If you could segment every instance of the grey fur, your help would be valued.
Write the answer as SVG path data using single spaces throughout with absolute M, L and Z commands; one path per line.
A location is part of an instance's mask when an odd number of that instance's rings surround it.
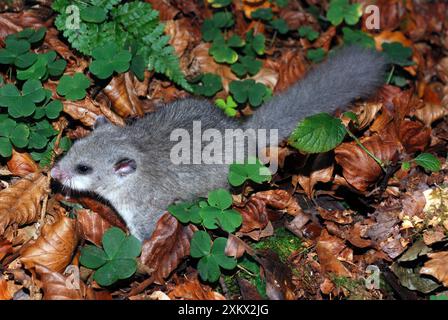
M 303 80 L 293 86 L 286 92 L 274 98 L 256 111 L 252 117 L 244 123 L 228 118 L 218 109 L 205 100 L 187 99 L 174 102 L 124 128 L 119 128 L 109 124 L 102 124 L 87 137 L 76 142 L 73 146 L 52 171 L 52 175 L 69 188 L 96 193 L 109 201 L 123 218 L 134 235 L 141 239 L 149 237 L 158 219 L 170 204 L 178 200 L 188 200 L 205 195 L 210 190 L 227 186 L 228 165 L 224 164 L 207 165 L 203 164 L 175 165 L 170 161 L 170 150 L 177 142 L 169 139 L 172 130 L 176 128 L 185 128 L 191 133 L 193 121 L 198 120 L 202 121 L 202 129 L 215 128 L 222 132 L 226 129 L 245 128 L 279 129 L 280 139 L 286 138 L 301 119 L 312 114 L 320 112 L 331 112 L 337 107 L 344 107 L 354 99 L 370 95 L 382 84 L 385 65 L 385 61 L 379 53 L 357 47 L 349 47 L 342 49 L 323 63 L 311 70 Z M 115 173 L 114 166 L 122 158 L 129 158 L 135 160 L 137 168 L 134 173 L 122 176 Z M 92 173 L 81 176 L 74 169 L 77 164 L 87 164 L 93 168 Z

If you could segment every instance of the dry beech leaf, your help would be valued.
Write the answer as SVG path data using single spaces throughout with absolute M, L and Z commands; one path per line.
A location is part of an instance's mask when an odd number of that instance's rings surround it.
M 425 127 L 422 123 L 406 119 L 402 121 L 398 131 L 400 141 L 407 153 L 411 154 L 417 151 L 422 151 L 426 149 L 430 142 L 431 136 L 431 128 Z
M 32 268 L 38 264 L 42 265 L 53 271 L 62 272 L 70 262 L 74 251 L 78 243 L 78 239 L 76 227 L 76 220 L 63 216 L 59 216 L 53 224 L 45 224 L 41 230 L 41 234 L 35 242 L 23 247 L 20 252 L 20 259 L 28 269 Z
M 226 300 L 224 296 L 219 293 L 212 290 L 212 288 L 207 285 L 200 283 L 196 275 L 192 276 L 186 277 L 184 282 L 178 285 L 172 290 L 168 294 L 170 299 L 195 300 Z
M 330 48 L 331 43 L 336 34 L 336 27 L 332 26 L 330 28 L 320 35 L 320 36 L 315 42 L 313 46 L 316 48 L 322 48 L 326 51 L 328 51 Z
M 24 152 L 19 152 L 13 149 L 12 155 L 10 159 L 7 163 L 8 168 L 13 175 L 23 177 L 31 173 L 35 173 L 35 172 L 39 171 L 39 167 L 34 161 L 28 153 Z
M 448 251 L 441 251 L 443 252 L 429 253 L 428 256 L 430 260 L 426 262 L 422 268 L 420 269 L 420 273 L 430 275 L 434 277 L 442 283 L 446 287 L 448 287 Z
M 377 113 L 382 109 L 383 105 L 381 102 L 364 102 L 360 104 L 358 104 L 356 109 L 352 110 L 356 113 L 358 121 L 357 122 L 357 128 L 358 130 L 362 130 L 368 126 L 372 121 L 378 118 Z
M 308 197 L 312 198 L 314 194 L 315 190 L 314 188 L 317 183 L 326 183 L 332 180 L 334 167 L 333 158 L 330 153 L 320 153 L 313 159 L 310 167 L 308 166 L 297 175 L 297 180 L 300 185 L 303 189 Z
M 266 67 L 276 70 L 278 74 L 278 81 L 275 87 L 275 92 L 280 92 L 285 90 L 302 78 L 305 74 L 308 68 L 308 64 L 304 56 L 303 52 L 297 49 L 289 49 L 283 51 L 281 56 L 279 60 L 274 61 L 268 60 Z
M 6 240 L 0 240 L 0 261 L 7 255 L 13 252 L 13 249 L 12 244 L 10 241 Z
M 165 23 L 165 31 L 170 37 L 169 44 L 173 46 L 178 57 L 182 58 L 187 48 L 191 48 L 195 46 L 200 42 L 201 38 L 201 34 L 198 28 L 194 28 L 191 23 L 191 19 L 186 18 L 175 20 L 170 20 Z
M 243 256 L 246 251 L 249 255 L 253 256 L 255 253 L 254 249 L 251 247 L 245 242 L 236 236 L 232 234 L 229 234 L 225 250 L 225 255 L 234 257 L 237 259 Z
M 190 241 L 197 227 L 191 225 L 185 226 L 178 222 L 176 218 L 166 212 L 158 221 L 155 229 L 150 239 L 144 240 L 140 261 L 152 270 L 152 275 L 157 283 L 161 284 L 164 283 L 164 278 L 168 277 L 171 272 L 177 267 L 184 257 L 188 256 L 190 251 Z
M 352 186 L 360 191 L 366 191 L 369 186 L 376 182 L 382 173 L 380 166 L 360 147 L 354 142 L 344 143 L 335 149 L 335 157 L 338 164 L 342 166 L 343 170 L 343 176 Z M 384 134 L 380 135 L 376 134 L 370 137 L 361 139 L 361 143 L 372 153 L 384 162 L 389 162 L 393 160 L 400 149 L 400 144 Z
M 85 99 L 78 101 L 72 101 L 66 100 L 62 101 L 63 103 L 63 111 L 71 116 L 75 120 L 79 120 L 84 125 L 89 127 L 93 126 L 95 122 L 97 117 L 101 115 L 101 112 L 98 106 L 95 104 L 88 95 Z
M 402 44 L 403 46 L 407 47 L 411 47 L 412 45 L 412 41 L 406 38 L 406 37 L 402 32 L 398 31 L 393 32 L 391 31 L 386 30 L 373 37 L 375 41 L 376 47 L 376 49 L 380 51 L 382 50 L 382 44 L 385 43 L 398 42 Z
M 238 285 L 241 293 L 242 299 L 243 300 L 263 300 L 256 287 L 246 279 L 238 278 Z
M 265 85 L 273 91 L 276 86 L 278 81 L 279 75 L 277 72 L 272 69 L 264 67 L 262 67 L 259 72 L 255 75 L 247 79 L 252 79 L 259 83 L 261 83 Z
M 338 258 L 343 251 L 346 247 L 343 240 L 342 240 L 337 237 L 329 235 L 325 229 L 319 238 L 318 238 L 316 246 L 316 251 L 323 271 L 328 272 L 332 272 L 340 276 L 351 277 L 351 273 L 346 268 Z
M 104 219 L 112 225 L 120 228 L 126 232 L 127 230 L 126 224 L 122 220 L 118 214 L 117 214 L 108 206 L 99 201 L 89 197 L 82 197 L 80 198 L 74 199 L 74 202 L 79 202 L 84 207 L 86 207 L 98 214 Z
M 339 224 L 349 224 L 353 222 L 353 220 L 352 215 L 355 213 L 351 210 L 327 210 L 323 208 L 317 206 L 317 210 L 322 218 L 325 220 L 333 221 Z
M 34 222 L 39 218 L 40 210 L 40 203 L 45 194 L 48 192 L 47 187 L 47 178 L 41 174 L 35 173 L 23 178 L 8 188 L 0 191 L 0 234 L 2 234 L 9 225 L 14 224 L 22 225 Z
M 112 300 L 111 295 L 106 291 L 97 292 L 84 284 L 75 274 L 71 275 L 65 276 L 60 273 L 51 270 L 41 265 L 36 265 L 35 269 L 40 278 L 42 284 L 43 296 L 43 300 Z
M 229 90 L 229 83 L 239 79 L 231 70 L 227 64 L 219 64 L 215 62 L 213 58 L 209 54 L 210 44 L 206 43 L 201 43 L 193 49 L 190 55 L 192 57 L 191 66 L 187 73 L 187 74 L 192 75 L 198 75 L 202 73 L 213 73 L 217 75 L 221 78 L 224 89 L 228 94 Z
M 137 116 L 141 117 L 144 113 L 143 112 L 142 105 L 133 85 L 133 76 L 130 72 L 126 72 L 126 73 L 115 76 L 103 90 L 103 92 L 108 98 L 111 103 L 111 107 L 115 113 L 124 118 L 132 116 L 133 117 Z
M 257 256 L 258 256 L 257 261 L 262 265 L 266 281 L 266 295 L 272 300 L 295 300 L 294 287 L 292 281 L 292 273 L 290 268 L 280 260 L 278 254 L 270 249 L 258 251 Z
M 448 115 L 448 104 L 446 108 L 445 106 L 444 108 L 441 104 L 438 105 L 429 103 L 425 103 L 425 107 L 420 109 L 416 110 L 414 114 L 416 118 L 423 122 L 426 126 L 430 126 L 432 123 Z
M 264 201 L 266 205 L 278 210 L 283 210 L 290 215 L 294 215 L 301 211 L 301 209 L 295 198 L 291 194 L 284 190 L 269 190 L 258 192 L 251 197 L 252 199 L 256 199 Z
M 101 246 L 103 234 L 112 226 L 108 221 L 103 218 L 98 214 L 90 210 L 82 209 L 77 211 L 77 215 L 78 229 L 80 237 L 93 243 L 98 246 Z

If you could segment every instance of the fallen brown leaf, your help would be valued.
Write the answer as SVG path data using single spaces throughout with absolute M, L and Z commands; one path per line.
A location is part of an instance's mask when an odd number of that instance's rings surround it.
M 63 271 L 70 262 L 74 251 L 78 242 L 76 227 L 76 220 L 61 215 L 53 224 L 46 224 L 42 227 L 40 236 L 35 242 L 23 247 L 20 251 L 20 259 L 25 265 L 29 269 L 34 267 L 38 264 L 43 266 L 53 271 L 59 272 Z
M 47 179 L 44 175 L 36 173 L 23 178 L 8 188 L 0 191 L 0 235 L 4 233 L 5 230 L 9 225 L 14 224 L 22 225 L 34 222 L 39 218 L 40 210 L 40 202 L 47 191 Z
M 98 214 L 90 210 L 82 209 L 77 211 L 77 220 L 79 228 L 78 229 L 80 237 L 93 243 L 98 246 L 101 246 L 102 238 L 104 234 L 112 225 Z
M 143 264 L 150 268 L 152 272 L 151 276 L 155 279 L 155 282 L 160 284 L 164 283 L 164 279 L 177 267 L 184 257 L 188 256 L 190 251 L 190 241 L 197 227 L 191 225 L 185 226 L 178 222 L 176 218 L 166 212 L 158 221 L 155 229 L 150 239 L 147 239 L 143 244 L 140 260 Z
M 184 281 L 168 293 L 170 299 L 196 300 L 226 300 L 224 296 L 219 293 L 214 291 L 209 286 L 200 283 L 198 279 L 197 274 L 193 276 L 186 277 Z
M 36 173 L 39 169 L 38 165 L 34 161 L 28 153 L 24 152 L 19 152 L 13 149 L 12 157 L 8 160 L 7 165 L 12 174 L 16 176 L 23 177 L 31 173 Z
M 342 240 L 336 237 L 329 235 L 327 231 L 323 229 L 321 236 L 318 238 L 316 246 L 316 251 L 323 271 L 328 272 L 332 272 L 340 276 L 350 277 L 352 276 L 349 270 L 338 260 L 338 256 L 342 253 L 346 246 Z
M 429 253 L 428 256 L 430 260 L 426 262 L 422 268 L 420 269 L 420 273 L 430 275 L 434 277 L 442 283 L 446 287 L 448 287 L 448 252 L 446 251 L 441 251 L 443 252 Z

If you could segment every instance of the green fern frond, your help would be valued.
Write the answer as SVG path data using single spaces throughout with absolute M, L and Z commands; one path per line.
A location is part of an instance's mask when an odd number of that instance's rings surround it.
M 120 4 L 122 0 L 85 0 L 81 1 L 55 0 L 52 8 L 60 14 L 56 19 L 55 24 L 75 49 L 86 55 L 91 55 L 92 50 L 111 41 L 122 47 L 130 43 L 137 44 L 137 53 L 144 58 L 148 70 L 157 72 L 165 75 L 174 82 L 187 90 L 191 90 L 191 86 L 186 80 L 179 64 L 179 59 L 175 53 L 174 48 L 169 45 L 169 37 L 164 33 L 165 25 L 159 21 L 159 12 L 153 9 L 149 3 L 137 1 Z M 80 10 L 92 5 L 104 8 L 108 13 L 108 19 L 104 22 L 99 24 L 79 21 L 79 29 L 68 28 L 67 21 L 73 18 L 66 12 L 66 8 L 71 4 L 79 5 Z

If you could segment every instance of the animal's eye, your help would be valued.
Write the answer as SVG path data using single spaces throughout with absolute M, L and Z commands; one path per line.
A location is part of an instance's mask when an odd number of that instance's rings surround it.
M 93 169 L 89 166 L 81 164 L 78 164 L 75 169 L 78 174 L 82 174 L 83 175 L 91 173 Z

